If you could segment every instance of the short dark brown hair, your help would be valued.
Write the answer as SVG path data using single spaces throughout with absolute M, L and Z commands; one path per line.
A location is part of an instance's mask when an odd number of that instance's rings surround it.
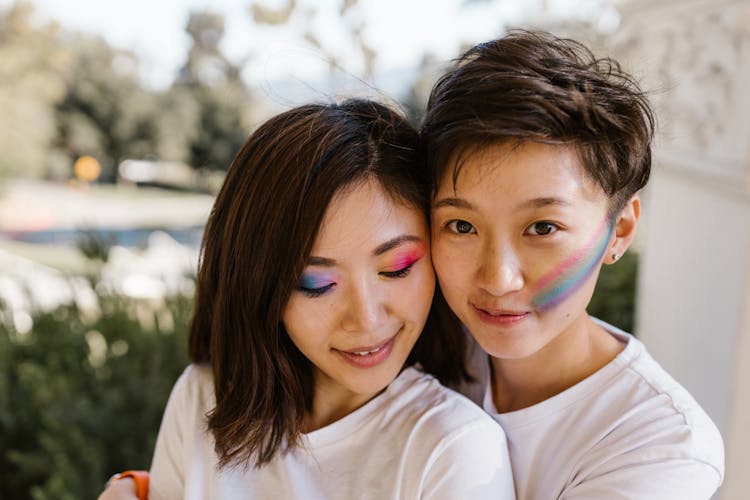
M 517 30 L 501 38 L 474 46 L 457 59 L 453 68 L 441 77 L 432 90 L 421 131 L 428 169 L 432 171 L 431 180 L 433 192 L 451 167 L 455 183 L 461 163 L 452 161 L 481 147 L 500 142 L 537 142 L 574 145 L 587 174 L 600 185 L 610 198 L 610 215 L 618 212 L 629 198 L 647 183 L 651 166 L 651 146 L 654 130 L 654 116 L 647 98 L 633 78 L 623 71 L 615 59 L 595 57 L 589 49 L 576 41 L 558 38 L 546 32 Z
M 213 434 L 221 466 L 236 462 L 259 466 L 271 460 L 282 448 L 298 445 L 302 419 L 312 402 L 312 372 L 310 363 L 294 345 L 282 325 L 283 310 L 304 269 L 329 202 L 339 190 L 374 178 L 396 202 L 422 210 L 427 218 L 429 196 L 425 171 L 420 164 L 417 132 L 402 115 L 385 105 L 365 100 L 349 100 L 342 103 L 305 105 L 280 114 L 260 126 L 248 139 L 229 168 L 224 185 L 218 195 L 205 230 L 198 274 L 197 296 L 189 343 L 190 358 L 195 363 L 211 363 L 217 404 L 208 416 L 208 428 Z M 447 314 L 441 295 L 436 292 L 436 306 L 406 364 L 418 363 L 446 384 L 458 383 L 465 374 L 463 362 L 464 340 L 451 315 L 439 321 L 435 314 Z

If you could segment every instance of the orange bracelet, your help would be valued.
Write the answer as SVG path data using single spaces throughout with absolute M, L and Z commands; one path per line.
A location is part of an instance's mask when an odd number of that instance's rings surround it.
M 107 484 L 109 485 L 113 481 L 129 477 L 133 479 L 136 487 L 136 495 L 139 500 L 148 500 L 149 482 L 149 472 L 144 470 L 129 470 L 121 473 L 114 474 L 109 480 Z

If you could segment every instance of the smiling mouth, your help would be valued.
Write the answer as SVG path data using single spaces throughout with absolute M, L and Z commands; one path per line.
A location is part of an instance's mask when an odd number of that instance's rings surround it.
M 383 344 L 376 348 L 371 350 L 363 351 L 346 351 L 347 353 L 359 356 L 364 356 L 372 354 L 380 351 L 385 348 L 386 344 Z
M 350 364 L 358 368 L 370 368 L 379 365 L 388 359 L 393 350 L 395 341 L 397 334 L 381 343 L 373 346 L 364 346 L 349 350 L 343 350 L 333 349 L 338 353 Z

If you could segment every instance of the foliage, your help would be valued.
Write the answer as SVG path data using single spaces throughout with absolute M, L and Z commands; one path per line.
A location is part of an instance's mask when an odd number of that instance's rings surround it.
M 33 314 L 33 330 L 22 334 L 0 320 L 0 498 L 67 499 L 95 498 L 110 474 L 128 468 L 148 468 L 163 408 L 172 385 L 186 364 L 186 330 L 191 308 L 190 300 L 177 296 L 156 309 L 114 296 L 99 295 L 101 312 L 97 318 L 89 318 L 74 305 L 62 306 L 53 312 Z
M 588 308 L 590 314 L 628 332 L 634 332 L 634 317 L 638 256 L 636 252 L 631 251 L 625 254 L 616 264 L 602 267 L 594 294 Z
M 122 160 L 128 158 L 150 158 L 155 156 L 158 150 L 156 124 L 158 96 L 141 88 L 138 77 L 136 60 L 132 55 L 112 48 L 101 39 L 85 36 L 74 36 L 67 42 L 75 57 L 66 72 L 67 87 L 65 96 L 56 109 L 59 133 L 56 144 L 62 154 L 68 155 L 70 165 L 79 157 L 85 155 L 95 156 L 102 166 L 104 179 L 112 181 L 115 177 L 115 167 Z
M 69 63 L 71 54 L 59 44 L 59 29 L 51 23 L 37 28 L 32 22 L 33 10 L 29 3 L 18 2 L 5 11 L 0 6 L 0 88 L 0 108 L 3 114 L 0 124 L 0 172 L 13 175 L 38 177 L 44 175 L 46 164 L 52 158 L 48 154 L 51 142 L 56 133 L 54 105 L 62 99 L 65 91 L 63 72 Z
M 185 28 L 194 44 L 172 86 L 164 90 L 149 89 L 141 82 L 137 58 L 129 52 L 113 48 L 102 38 L 62 30 L 56 23 L 40 26 L 33 22 L 33 7 L 28 3 L 20 2 L 7 9 L 0 8 L 0 107 L 5 112 L 0 124 L 0 176 L 70 179 L 74 160 L 85 155 L 95 157 L 102 168 L 101 181 L 115 181 L 117 164 L 126 159 L 160 160 L 185 162 L 197 169 L 226 170 L 246 137 L 250 120 L 249 93 L 240 78 L 242 67 L 231 62 L 219 48 L 224 32 L 224 17 L 207 12 L 194 12 Z
M 191 136 L 186 144 L 187 150 L 187 161 L 196 168 L 212 170 L 226 170 L 246 138 L 248 129 L 244 125 L 244 115 L 248 107 L 248 95 L 240 78 L 241 68 L 232 63 L 220 50 L 219 44 L 224 34 L 224 21 L 222 16 L 205 11 L 191 13 L 185 30 L 193 41 L 185 63 L 179 72 L 177 80 L 166 96 L 170 100 L 189 100 L 195 103 L 192 118 L 192 127 L 201 132 Z

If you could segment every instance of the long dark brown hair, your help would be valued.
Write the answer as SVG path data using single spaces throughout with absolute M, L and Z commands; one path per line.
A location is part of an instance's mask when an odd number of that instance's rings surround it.
M 271 460 L 277 452 L 299 445 L 302 418 L 312 404 L 312 373 L 310 362 L 295 348 L 281 322 L 283 310 L 304 268 L 327 207 L 333 196 L 341 189 L 366 179 L 375 179 L 396 202 L 428 212 L 429 192 L 426 175 L 418 151 L 418 134 L 402 115 L 382 104 L 364 100 L 351 100 L 338 104 L 305 105 L 272 117 L 250 136 L 231 165 L 205 228 L 198 274 L 197 297 L 188 348 L 192 362 L 212 365 L 217 406 L 208 414 L 208 428 L 213 434 L 221 467 L 233 462 L 259 466 Z M 418 363 L 444 383 L 457 384 L 464 376 L 464 337 L 437 290 L 427 325 L 406 364 Z
M 433 189 L 451 169 L 455 183 L 460 168 L 462 155 L 493 143 L 530 141 L 574 146 L 588 175 L 597 182 L 610 197 L 610 215 L 619 211 L 627 200 L 647 183 L 650 174 L 654 116 L 647 98 L 634 79 L 621 69 L 617 61 L 609 58 L 598 58 L 585 46 L 573 40 L 558 38 L 546 32 L 515 30 L 504 37 L 474 46 L 458 58 L 453 68 L 443 75 L 433 88 L 422 125 L 423 148 L 432 172 Z

